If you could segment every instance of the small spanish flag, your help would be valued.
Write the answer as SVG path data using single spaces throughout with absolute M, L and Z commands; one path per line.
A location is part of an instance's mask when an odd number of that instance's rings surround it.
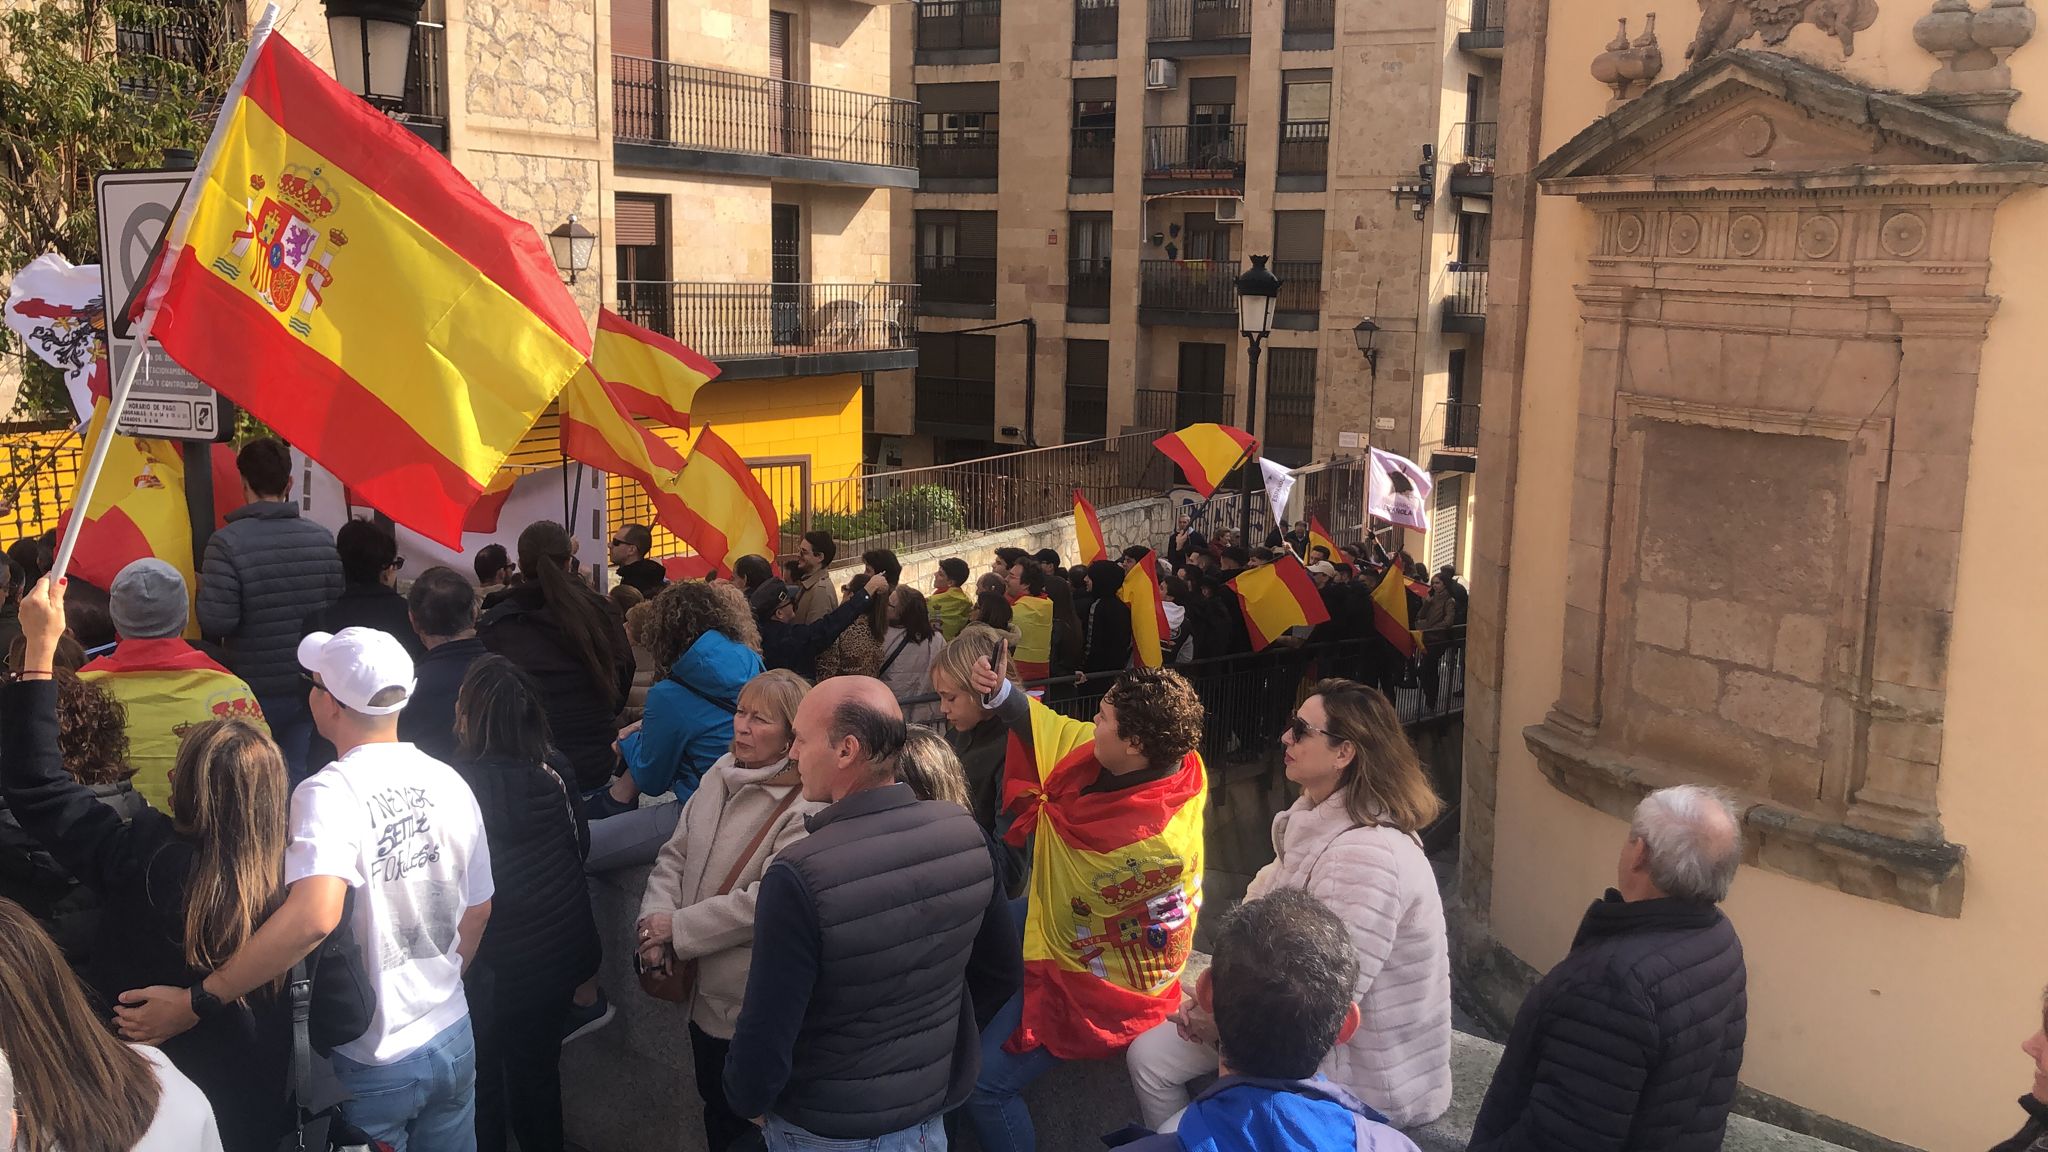
M 1130 608 L 1134 649 L 1140 665 L 1149 668 L 1162 667 L 1164 642 L 1171 632 L 1164 609 L 1164 599 L 1159 585 L 1157 558 L 1154 552 L 1149 551 L 1128 572 L 1116 595 Z
M 685 460 L 671 445 L 629 417 L 612 388 L 586 366 L 560 394 L 560 441 L 562 453 L 602 471 L 636 479 L 647 492 L 659 523 L 682 538 L 694 519 L 667 482 L 682 471 Z
M 591 353 L 587 324 L 534 227 L 501 211 L 420 137 L 338 84 L 263 21 L 258 28 L 173 222 L 146 298 L 155 336 L 174 360 L 245 408 L 397 522 L 449 547 L 459 546 L 465 512 L 489 485 L 506 457 Z
M 1308 542 L 1309 556 L 1304 560 L 1313 560 L 1315 549 L 1320 548 L 1327 550 L 1327 559 L 1334 563 L 1341 559 L 1342 554 L 1318 518 L 1312 515 L 1309 520 L 1308 533 Z
M 681 429 L 689 428 L 693 401 L 697 390 L 717 376 L 721 370 L 709 360 L 675 340 L 629 322 L 609 310 L 600 309 L 591 358 L 593 369 L 609 384 L 627 412 Z
M 1212 423 L 1198 423 L 1161 437 L 1153 445 L 1179 465 L 1190 486 L 1205 499 L 1211 496 L 1232 470 L 1249 457 L 1256 445 L 1254 437 L 1232 426 Z
M 1076 537 L 1080 560 L 1083 564 L 1108 559 L 1106 545 L 1096 510 L 1085 497 L 1081 489 L 1077 488 L 1073 490 Z
M 1303 565 L 1290 555 L 1283 555 L 1272 564 L 1242 572 L 1228 583 L 1237 591 L 1254 651 L 1261 650 L 1291 627 L 1319 625 L 1330 618 L 1320 593 Z
M 188 597 L 196 592 L 196 561 L 193 555 L 190 515 L 185 496 L 183 455 L 177 441 L 114 435 L 99 482 L 95 487 L 76 545 L 71 573 L 102 589 L 110 588 L 115 577 L 129 562 L 149 556 L 166 561 L 185 575 Z M 106 429 L 106 399 L 96 400 L 83 445 L 88 456 Z M 197 636 L 196 613 L 189 613 L 187 634 Z M 80 511 L 75 505 L 60 515 L 60 526 Z
M 1409 588 L 1398 563 L 1390 563 L 1383 577 L 1372 593 L 1374 627 L 1377 632 L 1404 655 L 1411 656 L 1422 648 L 1421 634 L 1411 629 L 1408 608 Z
M 674 480 L 673 489 L 693 522 L 678 533 L 715 565 L 721 577 L 731 577 L 733 564 L 744 555 L 775 556 L 779 539 L 778 519 L 772 502 L 746 461 L 707 425 L 696 437 L 686 463 Z

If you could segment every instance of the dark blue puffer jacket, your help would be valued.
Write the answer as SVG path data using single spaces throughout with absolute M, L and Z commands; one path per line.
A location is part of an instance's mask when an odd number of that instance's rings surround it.
M 309 619 L 332 603 L 342 592 L 343 576 L 332 533 L 317 523 L 301 518 L 298 504 L 288 501 L 258 501 L 230 512 L 225 525 L 210 536 L 203 558 L 197 596 L 197 615 L 202 635 L 221 644 L 228 668 L 245 681 L 259 698 L 305 695 L 295 651 Z

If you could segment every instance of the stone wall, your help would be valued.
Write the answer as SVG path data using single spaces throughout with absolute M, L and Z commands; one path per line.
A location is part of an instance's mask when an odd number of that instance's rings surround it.
M 524 130 L 550 129 L 578 134 L 594 134 L 598 126 L 595 7 L 591 0 L 474 0 L 468 3 L 464 59 L 468 69 L 463 87 L 471 120 Z

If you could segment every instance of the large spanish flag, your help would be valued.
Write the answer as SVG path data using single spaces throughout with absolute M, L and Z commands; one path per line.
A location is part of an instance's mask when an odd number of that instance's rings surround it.
M 1096 510 L 1078 487 L 1073 492 L 1077 550 L 1082 564 L 1108 559 L 1106 545 Z
M 1308 540 L 1309 556 L 1303 560 L 1313 559 L 1315 549 L 1322 548 L 1327 551 L 1327 559 L 1334 563 L 1340 561 L 1343 555 L 1318 518 L 1310 515 L 1308 529 Z
M 1229 582 L 1237 593 L 1254 651 L 1261 650 L 1291 627 L 1319 625 L 1329 619 L 1328 609 L 1304 566 L 1290 554 L 1281 556 L 1271 564 L 1243 571 Z
M 1210 497 L 1232 470 L 1249 457 L 1256 444 L 1254 437 L 1232 426 L 1212 423 L 1198 423 L 1154 440 L 1154 446 L 1179 465 L 1189 484 L 1204 498 Z
M 584 320 L 534 228 L 501 212 L 418 136 L 331 80 L 267 24 L 259 27 L 168 235 L 145 306 L 156 313 L 152 332 L 176 361 L 247 409 L 397 522 L 451 547 L 459 545 L 465 511 L 493 479 L 506 456 L 591 352 Z
M 1404 655 L 1413 655 L 1423 647 L 1420 633 L 1411 628 L 1408 607 L 1409 587 L 1397 561 L 1389 564 L 1383 577 L 1371 594 L 1374 627 L 1377 632 Z
M 186 730 L 213 719 L 241 719 L 268 733 L 262 710 L 248 684 L 212 659 L 177 637 L 154 639 L 123 639 L 111 654 L 89 662 L 79 672 L 80 677 L 107 690 L 126 710 L 129 764 L 136 770 L 132 782 L 139 793 L 160 811 L 170 812 L 170 772 Z M 84 554 L 81 547 L 78 566 L 82 571 Z
M 694 397 L 699 388 L 719 374 L 720 368 L 687 346 L 651 330 L 633 324 L 607 309 L 600 309 L 591 357 L 592 367 L 611 386 L 627 412 L 683 429 L 689 428 Z
M 686 463 L 674 481 L 674 490 L 692 521 L 680 534 L 724 576 L 731 577 L 733 564 L 741 557 L 751 554 L 773 559 L 779 543 L 779 526 L 773 503 L 742 457 L 707 425 L 695 438 Z
M 1004 808 L 1016 816 L 1006 835 L 1013 845 L 1031 844 L 1033 856 L 1023 946 L 1025 969 L 1021 1023 L 1004 1048 L 1017 1053 L 1041 1047 L 1060 1059 L 1102 1059 L 1117 1054 L 1180 1006 L 1179 978 L 1190 952 L 1202 898 L 1206 777 L 1200 754 L 1189 752 L 1177 771 L 1162 779 L 1115 791 L 1088 792 L 1103 771 L 1094 753 L 1094 725 L 1061 716 L 1034 700 L 1030 704 L 1032 744 L 1010 737 L 1003 786 Z
M 1141 667 L 1159 668 L 1163 663 L 1164 642 L 1171 632 L 1164 610 L 1164 598 L 1160 589 L 1156 553 L 1149 551 L 1128 571 L 1117 595 L 1130 609 L 1134 649 Z

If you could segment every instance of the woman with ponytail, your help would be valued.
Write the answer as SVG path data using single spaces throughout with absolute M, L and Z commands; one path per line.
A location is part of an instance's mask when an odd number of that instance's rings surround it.
M 247 941 L 282 901 L 288 796 L 285 762 L 269 736 L 241 720 L 211 720 L 185 732 L 171 772 L 170 815 L 142 806 L 126 819 L 65 771 L 59 740 L 58 689 L 52 663 L 65 622 L 63 601 L 44 582 L 21 601 L 26 656 L 17 679 L 0 690 L 0 789 L 16 819 L 62 866 L 104 902 L 98 939 L 85 975 L 103 1016 L 123 991 L 156 986 L 193 987 Z M 21 1080 L 25 1058 L 56 1060 L 63 1069 L 86 1057 L 97 1070 L 92 1085 L 79 1081 L 80 1110 L 44 1102 L 47 1143 L 28 1142 L 27 1148 L 200 1147 L 195 1144 L 137 1144 L 149 1116 L 130 1101 L 93 1103 L 98 1090 L 125 1097 L 136 1084 L 164 1082 L 181 1072 L 205 1094 L 218 1121 L 220 1143 L 230 1152 L 270 1152 L 292 1124 L 286 1091 L 290 1038 L 288 1010 L 276 988 L 261 990 L 238 1002 L 203 1006 L 199 1024 L 161 1046 L 175 1072 L 135 1056 L 88 1016 L 85 1026 L 68 1020 L 79 1011 L 59 992 L 17 981 L 15 990 L 44 1011 L 65 1016 L 65 1048 L 94 1051 L 24 1056 L 4 1019 L 17 1013 L 15 1004 L 0 1003 L 0 1038 Z M 34 948 L 0 959 L 0 971 L 42 963 Z M 0 941 L 15 931 L 0 925 Z
M 572 544 L 567 530 L 553 521 L 540 521 L 528 526 L 517 539 L 517 564 L 527 577 L 479 620 L 477 637 L 493 652 L 512 661 L 539 685 L 554 746 L 571 762 L 578 791 L 587 795 L 607 785 L 616 767 L 617 720 L 632 687 L 635 665 L 619 608 L 571 574 Z

